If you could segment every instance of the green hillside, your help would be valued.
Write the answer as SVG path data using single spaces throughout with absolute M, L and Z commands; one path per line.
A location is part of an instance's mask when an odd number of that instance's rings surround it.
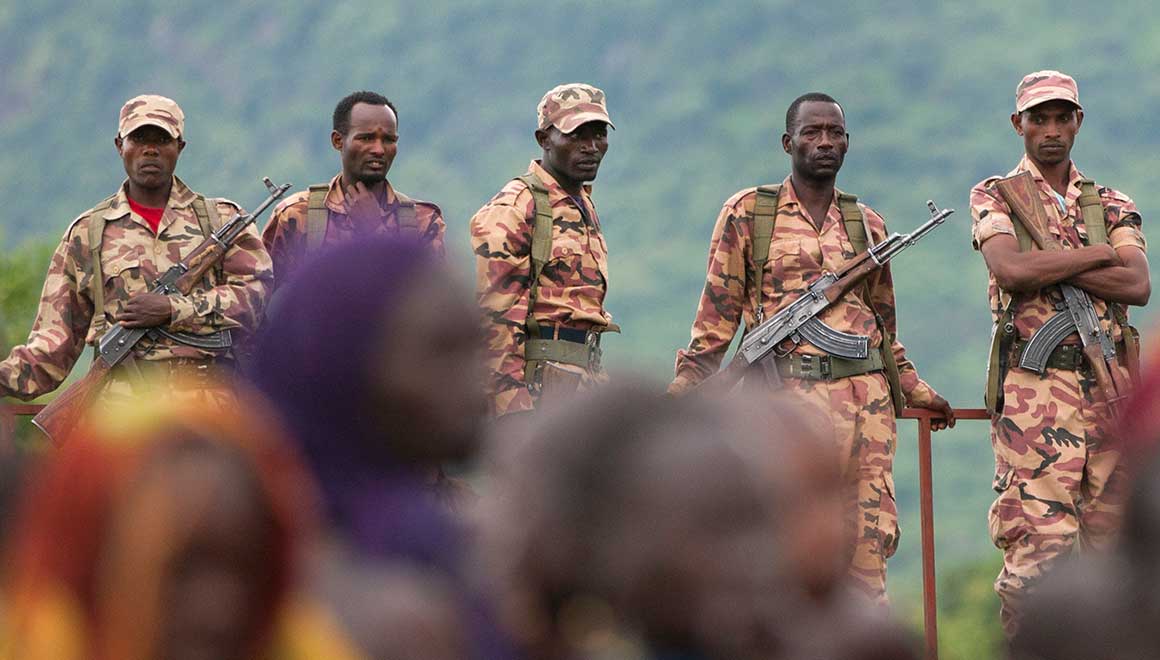
M 1149 236 L 1160 197 L 1148 160 L 1160 141 L 1160 117 L 1144 108 L 1160 95 L 1160 26 L 1143 0 L 1080 8 L 1040 1 L 1009 3 L 828 2 L 703 3 L 681 2 L 375 2 L 263 4 L 214 0 L 183 6 L 138 0 L 42 1 L 0 7 L 0 252 L 5 263 L 27 258 L 17 246 L 56 240 L 72 217 L 113 191 L 123 176 L 112 142 L 120 103 L 139 92 L 158 92 L 178 99 L 187 114 L 188 145 L 177 171 L 196 189 L 251 205 L 264 194 L 261 175 L 303 186 L 329 178 L 339 167 L 328 140 L 332 106 L 347 92 L 364 87 L 385 92 L 398 105 L 402 142 L 391 180 L 406 193 L 440 203 L 448 220 L 451 255 L 469 277 L 467 219 L 534 155 L 535 103 L 556 83 L 580 80 L 605 88 L 616 128 L 594 193 L 611 247 L 612 288 L 608 304 L 625 333 L 607 342 L 607 363 L 666 378 L 676 349 L 685 343 L 703 279 L 708 237 L 721 201 L 740 187 L 781 180 L 789 165 L 778 144 L 787 104 L 803 91 L 824 90 L 844 103 L 853 145 L 838 183 L 881 211 L 895 230 L 906 230 L 924 219 L 926 198 L 959 210 L 946 227 L 894 263 L 904 341 L 925 377 L 958 406 L 979 406 L 989 322 L 982 259 L 970 249 L 967 192 L 978 179 L 1011 169 L 1022 149 L 1008 122 L 1016 81 L 1031 69 L 1062 68 L 1078 78 L 1087 115 L 1074 156 L 1087 175 L 1132 194 L 1142 211 Z M 936 438 L 935 473 L 940 570 L 972 594 L 996 557 L 985 532 L 992 466 L 986 424 L 971 421 Z M 913 422 L 902 422 L 897 476 L 907 532 L 891 570 L 899 611 L 913 617 L 918 596 L 917 499 Z M 0 306 L 5 326 L 28 326 L 31 312 Z M 1147 328 L 1154 316 L 1147 310 L 1136 317 Z

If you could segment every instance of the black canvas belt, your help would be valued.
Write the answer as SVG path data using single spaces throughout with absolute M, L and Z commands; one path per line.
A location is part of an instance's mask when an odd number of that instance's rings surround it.
M 781 357 L 774 358 L 780 375 L 784 378 L 827 381 L 883 370 L 883 361 L 879 351 L 873 351 L 865 359 L 850 359 L 829 355 L 791 354 Z
M 1075 371 L 1084 367 L 1085 363 L 1082 344 L 1061 344 L 1052 351 L 1047 360 L 1045 367 L 1070 371 Z M 1019 338 L 1012 340 L 1011 357 L 1008 363 L 1012 367 L 1016 368 L 1029 341 Z M 1117 361 L 1123 365 L 1124 345 L 1123 340 L 1116 342 Z
M 588 342 L 590 330 L 560 326 L 555 327 L 547 326 L 540 326 L 539 329 L 540 338 L 547 340 L 558 339 L 571 342 L 584 344 Z M 595 343 L 599 345 L 599 333 L 591 333 L 595 335 Z

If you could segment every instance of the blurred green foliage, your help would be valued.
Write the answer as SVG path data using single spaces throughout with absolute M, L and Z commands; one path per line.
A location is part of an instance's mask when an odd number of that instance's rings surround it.
M 178 173 L 197 190 L 251 204 L 264 195 L 260 176 L 305 185 L 326 180 L 340 167 L 328 140 L 332 107 L 346 93 L 363 87 L 385 92 L 398 106 L 402 141 L 391 179 L 402 191 L 443 205 L 451 258 L 469 278 L 468 219 L 509 177 L 521 173 L 534 152 L 535 102 L 554 84 L 581 79 L 605 88 L 617 128 L 594 193 L 610 243 L 612 283 L 608 304 L 625 333 L 607 342 L 606 360 L 616 370 L 642 371 L 662 381 L 671 371 L 674 351 L 685 343 L 703 280 L 708 237 L 721 202 L 740 187 L 782 180 L 789 165 L 778 144 L 788 103 L 803 91 L 825 90 L 844 104 L 853 143 L 838 184 L 881 211 L 895 230 L 906 230 L 924 219 L 926 198 L 959 210 L 950 223 L 894 263 L 903 339 L 923 375 L 957 406 L 980 406 L 989 319 L 983 262 L 970 248 L 967 191 L 977 180 L 1012 168 L 1023 146 L 1008 124 L 1016 81 L 1029 70 L 1056 67 L 1077 76 L 1087 116 L 1074 155 L 1086 174 L 1135 197 L 1151 235 L 1160 194 L 1147 158 L 1160 141 L 1160 117 L 1144 109 L 1160 94 L 1160 22 L 1138 20 L 1154 11 L 1142 0 L 1091 7 L 1030 0 L 1014 11 L 1002 0 L 939 4 L 891 0 L 869 3 L 771 1 L 763 3 L 481 1 L 294 3 L 276 5 L 216 0 L 186 6 L 152 0 L 37 1 L 0 7 L 0 322 L 6 349 L 27 333 L 49 249 L 71 218 L 112 192 L 124 176 L 112 145 L 120 103 L 139 92 L 174 96 L 186 111 L 188 144 Z M 990 657 L 980 645 L 995 636 L 994 603 L 981 604 L 994 567 L 985 521 L 992 472 L 987 425 L 968 421 L 935 437 L 935 495 L 942 587 L 960 595 L 945 603 L 943 627 L 947 657 Z M 913 423 L 902 421 L 896 472 L 906 534 L 892 566 L 894 601 L 902 613 L 918 602 L 917 486 Z M 1136 317 L 1147 328 L 1154 317 L 1147 310 Z

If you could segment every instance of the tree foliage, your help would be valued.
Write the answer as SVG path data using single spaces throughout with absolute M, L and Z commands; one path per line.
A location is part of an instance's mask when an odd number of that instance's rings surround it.
M 469 273 L 467 219 L 535 154 L 534 114 L 539 95 L 559 82 L 582 80 L 605 88 L 616 129 L 594 193 L 612 252 L 609 306 L 625 333 L 607 342 L 606 360 L 615 370 L 640 370 L 662 379 L 670 373 L 674 351 L 685 343 L 704 277 L 707 240 L 722 200 L 741 187 L 780 180 L 789 166 L 779 144 L 785 108 L 799 93 L 822 89 L 844 104 L 853 145 L 838 183 L 881 211 L 896 231 L 922 222 L 928 197 L 958 210 L 946 227 L 894 262 L 903 340 L 926 378 L 957 406 L 980 406 L 989 320 L 982 260 L 970 248 L 967 191 L 978 179 L 1011 169 L 1022 148 L 1008 123 L 1016 81 L 1029 70 L 1056 67 L 1077 76 L 1087 116 L 1074 156 L 1087 175 L 1132 194 L 1143 212 L 1149 235 L 1159 196 L 1146 161 L 1160 140 L 1159 117 L 1143 109 L 1159 94 L 1160 22 L 1138 20 L 1154 12 L 1143 0 L 1089 7 L 1030 0 L 1014 11 L 1002 0 L 925 4 L 893 0 L 871 3 L 773 1 L 760 4 L 637 2 L 359 2 L 268 5 L 215 0 L 180 6 L 154 0 L 39 1 L 0 8 L 0 230 L 0 310 L 6 348 L 26 334 L 48 248 L 14 248 L 29 240 L 56 241 L 70 219 L 112 192 L 124 175 L 112 145 L 119 105 L 134 94 L 154 91 L 177 98 L 186 112 L 188 143 L 178 173 L 196 189 L 251 205 L 264 194 L 261 175 L 303 186 L 325 180 L 340 167 L 328 140 L 332 106 L 352 89 L 384 91 L 399 107 L 401 150 L 390 177 L 404 192 L 441 203 L 448 221 L 451 258 Z M 984 525 L 992 470 L 987 427 L 976 421 L 936 438 L 936 498 L 942 567 L 993 556 Z M 917 575 L 917 531 L 913 430 L 903 422 L 897 473 L 908 536 L 891 569 L 905 581 Z

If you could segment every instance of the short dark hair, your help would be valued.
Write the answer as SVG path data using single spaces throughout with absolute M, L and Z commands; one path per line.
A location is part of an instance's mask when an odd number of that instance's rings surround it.
M 351 112 L 354 106 L 359 103 L 365 103 L 373 105 L 384 105 L 391 109 L 398 120 L 398 113 L 391 101 L 384 96 L 375 92 L 367 91 L 356 91 L 341 99 L 335 108 L 333 116 L 333 130 L 345 135 L 349 131 Z
M 800 96 L 791 103 L 786 113 L 786 123 L 785 127 L 786 133 L 792 133 L 794 127 L 798 120 L 798 116 L 801 105 L 807 102 L 821 102 L 832 103 L 838 106 L 840 110 L 844 111 L 841 106 L 834 98 L 827 94 L 820 92 L 809 92 Z

